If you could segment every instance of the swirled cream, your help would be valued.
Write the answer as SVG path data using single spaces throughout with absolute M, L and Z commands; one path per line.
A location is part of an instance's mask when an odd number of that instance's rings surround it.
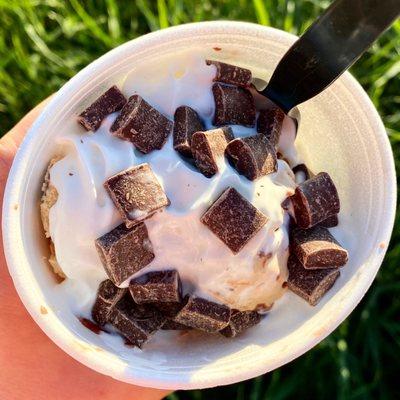
M 154 260 L 137 274 L 169 268 L 177 269 L 183 282 L 183 290 L 242 310 L 267 308 L 283 294 L 282 284 L 287 276 L 286 265 L 288 249 L 288 216 L 280 204 L 293 193 L 296 185 L 290 166 L 282 159 L 278 160 L 278 172 L 251 181 L 238 174 L 222 156 L 219 162 L 219 173 L 208 179 L 180 157 L 173 148 L 171 135 L 161 150 L 144 155 L 135 150 L 131 143 L 114 136 L 108 131 L 117 114 L 111 114 L 95 133 L 83 132 L 78 125 L 61 139 L 64 157 L 53 165 L 50 171 L 50 180 L 58 193 L 58 200 L 50 210 L 49 229 L 58 263 L 67 278 L 55 288 L 70 302 L 73 312 L 89 316 L 99 283 L 107 277 L 95 247 L 95 240 L 123 222 L 103 186 L 107 178 L 134 165 L 149 163 L 171 202 L 169 207 L 145 221 L 155 254 Z M 182 104 L 194 108 L 204 121 L 207 128 L 212 128 L 211 122 L 214 111 L 214 101 L 211 89 L 216 70 L 214 66 L 207 66 L 201 57 L 185 54 L 165 64 L 138 69 L 126 77 L 121 89 L 126 96 L 138 93 L 148 102 L 172 120 L 175 109 Z M 268 222 L 236 255 L 200 222 L 200 217 L 229 185 L 234 188 L 269 218 Z M 293 163 L 297 157 L 294 147 L 295 123 L 285 116 L 278 151 Z M 255 128 L 232 126 L 235 138 L 255 134 Z

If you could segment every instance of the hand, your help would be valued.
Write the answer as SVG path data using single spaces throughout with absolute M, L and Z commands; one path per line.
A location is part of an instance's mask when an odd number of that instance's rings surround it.
M 70 357 L 54 344 L 40 329 L 31 318 L 22 304 L 15 290 L 6 265 L 2 244 L 2 237 L 0 228 L 0 363 L 1 367 L 0 388 L 0 398 L 10 400 L 48 400 L 86 400 L 90 399 L 107 400 L 151 400 L 160 399 L 167 395 L 168 391 L 144 388 L 123 383 L 102 375 L 84 366 Z M 45 100 L 29 113 L 9 132 L 0 141 L 0 211 L 4 192 L 7 176 L 17 149 L 28 129 L 39 114 L 48 100 Z

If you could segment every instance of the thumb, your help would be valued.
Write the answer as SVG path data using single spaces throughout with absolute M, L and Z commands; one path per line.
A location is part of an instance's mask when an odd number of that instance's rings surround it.
M 51 96 L 39 103 L 39 104 L 27 114 L 4 136 L 0 140 L 0 184 L 5 182 L 9 170 L 16 152 L 26 133 L 33 123 L 37 118 L 45 106 L 50 101 Z

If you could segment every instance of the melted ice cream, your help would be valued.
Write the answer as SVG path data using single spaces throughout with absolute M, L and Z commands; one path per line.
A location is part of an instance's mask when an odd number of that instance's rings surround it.
M 84 133 L 77 123 L 76 129 L 63 136 L 62 144 L 65 156 L 51 168 L 50 177 L 59 194 L 57 202 L 50 211 L 50 233 L 54 244 L 58 262 L 68 279 L 55 288 L 69 301 L 73 311 L 82 315 L 89 315 L 99 283 L 107 277 L 94 245 L 94 240 L 123 222 L 103 186 L 104 181 L 112 175 L 132 166 L 145 162 L 149 163 L 171 201 L 171 206 L 145 221 L 156 259 L 139 273 L 170 268 L 177 269 L 183 281 L 184 290 L 242 310 L 268 307 L 283 294 L 282 284 L 287 275 L 286 267 L 288 240 L 287 228 L 288 216 L 281 207 L 281 203 L 294 192 L 295 184 L 293 173 L 285 161 L 279 159 L 277 172 L 252 182 L 237 173 L 223 157 L 218 161 L 220 172 L 209 180 L 184 160 L 172 148 L 172 134 L 162 150 L 143 155 L 135 150 L 131 143 L 112 136 L 108 130 L 117 114 L 106 117 L 97 133 Z M 134 70 L 126 79 L 121 89 L 127 97 L 137 92 L 148 102 L 172 120 L 175 109 L 182 104 L 196 109 L 208 128 L 212 128 L 211 122 L 214 111 L 214 102 L 211 89 L 216 70 L 214 66 L 206 66 L 203 58 L 185 54 L 161 65 Z M 228 186 L 232 186 L 268 217 L 268 222 L 236 256 L 200 221 L 200 217 Z M 297 156 L 294 148 L 295 126 L 291 118 L 285 117 L 278 150 L 293 163 Z M 247 136 L 255 133 L 255 129 L 232 126 L 235 137 Z

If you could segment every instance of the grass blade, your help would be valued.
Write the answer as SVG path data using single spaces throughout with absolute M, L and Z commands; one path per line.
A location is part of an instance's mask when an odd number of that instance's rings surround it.
M 168 12 L 165 0 L 157 0 L 158 11 L 159 17 L 159 25 L 161 29 L 166 28 L 169 26 L 168 17 Z
M 258 23 L 262 24 L 263 25 L 270 26 L 270 21 L 269 14 L 265 5 L 265 2 L 262 0 L 253 0 L 253 4 L 255 13 Z

